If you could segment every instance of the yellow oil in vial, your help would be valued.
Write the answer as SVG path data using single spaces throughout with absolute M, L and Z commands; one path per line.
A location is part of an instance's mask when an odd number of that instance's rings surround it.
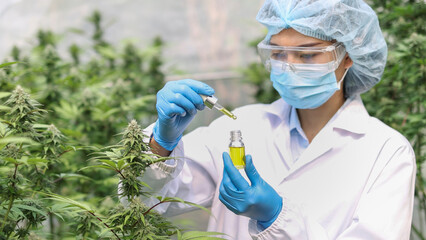
M 230 156 L 234 165 L 237 169 L 243 169 L 245 166 L 245 151 L 244 147 L 230 147 Z

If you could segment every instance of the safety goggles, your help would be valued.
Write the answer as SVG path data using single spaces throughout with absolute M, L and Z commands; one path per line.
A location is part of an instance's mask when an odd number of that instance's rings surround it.
M 298 75 L 305 76 L 321 76 L 336 70 L 345 56 L 346 52 L 343 43 L 335 43 L 331 45 L 323 47 L 287 47 L 271 45 L 267 44 L 264 40 L 257 45 L 259 55 L 263 63 L 267 70 L 275 74 L 279 74 L 285 72 L 292 72 Z

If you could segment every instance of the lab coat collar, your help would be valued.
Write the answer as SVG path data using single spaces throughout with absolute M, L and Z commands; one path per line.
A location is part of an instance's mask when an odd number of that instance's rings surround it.
M 313 140 L 309 146 L 301 155 L 296 163 L 292 167 L 286 177 L 296 172 L 304 166 L 310 163 L 340 144 L 341 139 L 339 133 L 334 130 L 341 129 L 356 134 L 364 134 L 367 130 L 368 118 L 369 116 L 359 96 L 355 96 L 346 100 L 343 106 L 339 110 Z
M 286 103 L 282 98 L 281 98 L 266 106 L 266 112 L 279 118 L 281 119 L 279 120 L 284 120 L 288 121 L 289 120 L 284 117 L 289 116 L 289 115 L 291 108 L 291 106 Z
M 367 129 L 367 122 L 369 115 L 365 108 L 360 96 L 356 95 L 348 98 L 342 106 L 330 120 L 329 123 L 332 123 L 334 129 L 342 129 L 353 133 L 360 134 L 364 134 Z M 289 130 L 292 130 L 289 117 L 292 107 L 285 102 L 281 97 L 266 107 L 266 112 L 277 117 L 282 121 L 286 121 L 289 125 Z
M 306 136 L 301 126 L 296 109 L 297 108 L 291 107 L 289 115 L 289 120 L 288 124 L 289 126 L 290 132 L 294 131 L 307 141 L 308 141 Z
M 289 120 L 289 128 L 291 132 L 294 129 L 296 129 L 298 132 L 301 128 L 300 121 L 299 121 L 296 109 L 293 106 L 290 111 Z
M 369 115 L 359 95 L 356 95 L 346 100 L 344 104 L 333 117 L 330 121 L 332 124 L 333 129 L 340 129 L 348 131 L 357 134 L 365 134 L 367 130 L 368 125 L 368 121 Z

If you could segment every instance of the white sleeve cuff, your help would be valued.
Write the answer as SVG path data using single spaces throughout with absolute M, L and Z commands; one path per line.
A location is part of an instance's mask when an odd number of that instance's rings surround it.
M 163 162 L 159 162 L 151 165 L 150 168 L 153 170 L 159 170 L 169 175 L 175 172 L 176 168 L 178 164 L 178 161 L 175 160 L 175 158 L 173 158 L 175 154 L 173 154 L 174 151 L 172 151 L 172 152 L 170 155 L 171 159 L 169 159 Z M 155 126 L 155 123 L 153 123 L 143 130 L 144 134 L 148 136 L 148 138 L 144 139 L 144 142 L 149 143 L 151 139 L 154 126 Z M 148 152 L 151 153 L 153 152 Z
M 158 162 L 150 165 L 145 171 L 145 175 L 149 179 L 155 179 L 156 181 L 161 180 L 166 180 L 162 183 L 165 184 L 179 175 L 183 168 L 185 160 L 176 156 L 182 147 L 182 142 L 180 141 L 176 148 L 175 148 L 169 156 L 173 159 L 168 160 L 165 162 Z
M 250 219 L 249 222 L 249 233 L 253 239 L 265 240 L 270 239 L 278 239 L 277 236 L 280 239 L 290 239 L 287 234 L 286 234 L 284 229 L 287 224 L 289 220 L 288 218 L 289 206 L 287 199 L 283 197 L 283 204 L 282 209 L 276 220 L 267 228 L 266 229 L 262 229 L 258 224 L 256 220 Z
M 159 192 L 168 182 L 177 177 L 182 170 L 184 163 L 183 159 L 176 158 L 176 151 L 179 152 L 182 147 L 182 142 L 180 141 L 177 147 L 172 151 L 170 155 L 171 159 L 167 160 L 163 162 L 158 162 L 151 165 L 145 169 L 145 172 L 141 178 L 141 180 L 147 183 L 153 190 L 153 192 Z M 143 130 L 144 134 L 148 136 L 144 141 L 148 143 L 150 141 L 150 137 L 152 133 L 155 122 Z

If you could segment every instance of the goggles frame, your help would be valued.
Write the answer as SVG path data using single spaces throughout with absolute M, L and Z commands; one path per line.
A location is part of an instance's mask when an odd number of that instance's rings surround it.
M 257 45 L 257 49 L 262 61 L 262 62 L 267 70 L 270 71 L 274 68 L 280 71 L 287 72 L 289 71 L 299 75 L 310 75 L 314 73 L 315 75 L 322 74 L 324 75 L 337 69 L 346 54 L 345 48 L 343 44 L 339 42 L 334 43 L 330 45 L 322 47 L 304 47 L 282 46 L 268 45 L 264 39 Z M 326 63 L 291 63 L 284 61 L 276 60 L 271 57 L 273 51 L 279 51 L 298 52 L 331 53 L 333 60 Z

